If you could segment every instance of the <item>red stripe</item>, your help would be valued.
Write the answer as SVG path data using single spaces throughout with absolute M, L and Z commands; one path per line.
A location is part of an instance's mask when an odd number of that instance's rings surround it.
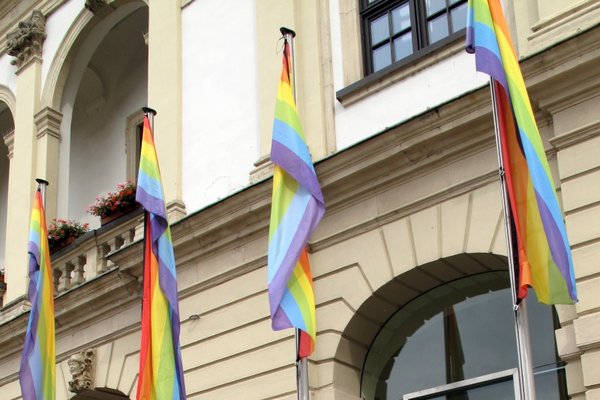
M 141 344 L 137 396 L 137 400 L 150 400 L 152 389 L 152 357 L 150 356 L 151 348 L 151 305 L 152 287 L 152 240 L 150 219 L 150 215 L 146 211 L 145 232 L 145 240 L 144 259 L 142 312 L 141 331 Z
M 529 173 L 526 160 L 518 141 L 514 119 L 505 89 L 498 82 L 494 81 L 496 92 L 497 107 L 501 144 L 501 149 L 506 182 L 513 220 L 515 225 L 517 240 L 518 262 L 518 298 L 523 300 L 527 295 L 527 290 L 531 283 L 531 277 L 529 264 L 525 250 L 527 213 L 527 190 L 529 182 Z

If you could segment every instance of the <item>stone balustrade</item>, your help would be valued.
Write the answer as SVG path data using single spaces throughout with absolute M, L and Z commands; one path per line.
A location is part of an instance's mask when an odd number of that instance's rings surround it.
M 107 259 L 107 255 L 128 245 L 143 237 L 143 215 L 140 209 L 129 214 L 98 229 L 92 231 L 77 239 L 74 243 L 52 255 L 52 264 L 54 275 L 54 285 L 55 295 L 65 292 L 86 282 L 114 268 L 114 264 Z

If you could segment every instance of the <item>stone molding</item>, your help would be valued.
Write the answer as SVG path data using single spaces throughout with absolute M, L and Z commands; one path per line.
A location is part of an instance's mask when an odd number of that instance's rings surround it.
M 7 155 L 10 161 L 11 158 L 12 160 L 14 149 L 14 128 L 13 130 L 4 134 L 3 138 L 4 142 L 8 149 L 8 151 Z
M 49 107 L 46 107 L 35 115 L 34 117 L 37 128 L 37 138 L 40 139 L 47 135 L 60 140 L 61 138 L 60 131 L 60 127 L 62 120 L 62 114 L 59 112 Z
M 10 62 L 15 65 L 19 68 L 26 63 L 32 58 L 37 56 L 41 58 L 42 54 L 43 43 L 46 37 L 45 28 L 45 18 L 41 11 L 35 9 L 29 18 L 23 21 L 19 22 L 18 27 L 14 30 L 8 33 L 7 38 L 7 50 L 8 54 L 16 58 Z
M 86 0 L 85 3 L 84 7 L 90 11 L 95 14 L 100 10 L 103 8 L 108 6 L 108 4 L 106 0 Z

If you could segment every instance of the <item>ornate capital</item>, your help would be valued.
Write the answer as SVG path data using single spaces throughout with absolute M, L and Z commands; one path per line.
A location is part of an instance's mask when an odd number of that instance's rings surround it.
M 7 50 L 8 54 L 16 58 L 10 63 L 20 68 L 26 62 L 35 56 L 41 57 L 43 44 L 46 37 L 45 28 L 45 17 L 40 11 L 34 10 L 28 20 L 19 22 L 18 27 L 7 35 Z
M 74 354 L 69 358 L 67 362 L 72 379 L 68 384 L 70 392 L 79 393 L 85 389 L 93 389 L 94 371 L 94 366 L 96 355 L 95 349 L 89 349 L 84 351 Z
M 85 3 L 85 8 L 92 12 L 92 13 L 96 14 L 101 10 L 108 6 L 108 2 L 105 0 L 86 0 Z

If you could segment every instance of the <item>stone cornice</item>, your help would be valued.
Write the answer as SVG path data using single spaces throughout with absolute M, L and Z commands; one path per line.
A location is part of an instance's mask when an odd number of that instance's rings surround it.
M 6 45 L 8 54 L 16 58 L 10 62 L 19 68 L 34 57 L 41 57 L 42 53 L 43 43 L 46 37 L 45 28 L 45 18 L 42 12 L 38 10 L 34 10 L 29 18 L 19 22 L 17 28 L 7 34 L 7 41 Z
M 561 150 L 585 141 L 587 141 L 595 137 L 600 136 L 600 121 L 581 127 L 568 132 L 550 139 L 550 143 L 558 150 Z

